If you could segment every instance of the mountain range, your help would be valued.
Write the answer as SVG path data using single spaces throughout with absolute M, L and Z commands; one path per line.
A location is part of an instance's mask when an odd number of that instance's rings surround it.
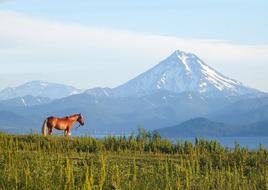
M 76 134 L 127 134 L 133 132 L 139 125 L 149 130 L 159 130 L 163 135 L 172 136 L 187 136 L 192 135 L 196 136 L 225 135 L 249 135 L 252 128 L 252 135 L 262 134 L 266 129 L 268 118 L 268 95 L 258 90 L 248 87 L 240 82 L 225 76 L 209 66 L 194 54 L 177 50 L 154 67 L 125 83 L 115 88 L 103 88 L 99 87 L 86 90 L 82 90 L 71 86 L 39 81 L 32 81 L 17 87 L 9 88 L 0 91 L 0 130 L 15 133 L 25 133 L 31 130 L 39 132 L 41 124 L 45 118 L 51 115 L 63 116 L 78 112 L 83 113 L 86 119 L 87 126 L 72 133 Z
M 52 99 L 56 99 L 66 97 L 75 94 L 81 93 L 83 91 L 81 90 L 76 88 L 68 85 L 59 84 L 55 83 L 51 83 L 37 80 L 35 81 L 31 81 L 16 87 L 10 87 L 6 88 L 1 91 L 0 92 L 0 100 L 4 100 L 14 98 L 21 97 L 29 95 L 36 97 L 38 96 Z
M 206 118 L 194 118 L 181 123 L 181 124 L 169 127 L 168 127 L 163 128 L 155 130 L 163 137 L 171 138 L 184 137 L 204 137 L 208 136 L 212 137 L 241 136 L 268 136 L 268 120 L 256 122 L 257 123 L 252 123 L 247 125 L 235 124 L 230 124 L 219 122 L 212 121 Z

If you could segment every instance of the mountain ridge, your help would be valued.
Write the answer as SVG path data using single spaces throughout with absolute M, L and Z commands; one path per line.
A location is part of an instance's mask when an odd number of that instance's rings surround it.
M 26 107 L 40 105 L 48 103 L 53 100 L 50 99 L 45 97 L 41 97 L 39 96 L 35 97 L 31 95 L 25 95 L 27 96 L 17 97 L 5 100 L 0 100 L 0 104 L 4 106 L 19 107 Z
M 35 97 L 42 97 L 46 98 L 55 99 L 61 98 L 69 96 L 73 94 L 82 93 L 82 90 L 76 88 L 72 86 L 63 84 L 47 82 L 39 80 L 33 80 L 35 81 L 30 81 L 21 85 L 19 85 L 15 87 L 8 87 L 0 91 L 0 100 L 5 100 L 20 97 L 27 96 L 29 95 Z
M 177 50 L 157 65 L 125 83 L 113 89 L 116 95 L 123 96 L 128 96 L 135 95 L 140 96 L 154 92 L 162 89 L 167 90 L 174 92 L 179 93 L 186 91 L 194 91 L 199 93 L 204 96 L 234 96 L 256 94 L 261 94 L 261 92 L 257 90 L 248 87 L 244 85 L 240 82 L 225 76 L 209 66 L 205 63 L 198 57 L 194 54 L 190 53 L 186 53 L 182 51 Z
M 199 118 L 194 118 L 183 122 L 177 125 L 158 129 L 154 130 L 162 136 L 166 138 L 189 137 L 218 137 L 251 136 L 268 136 L 268 127 L 267 129 L 268 120 L 262 120 L 254 123 L 243 125 L 235 124 L 231 124 L 220 122 L 210 120 L 206 118 L 201 117 Z

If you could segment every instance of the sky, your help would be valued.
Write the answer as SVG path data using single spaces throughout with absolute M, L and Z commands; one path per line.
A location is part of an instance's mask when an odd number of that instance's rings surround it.
M 205 0 L 201 1 L 195 0 L 182 1 L 178 0 L 137 0 L 133 1 L 121 0 L 101 0 L 95 1 L 87 0 L 0 0 L 0 89 L 10 86 L 15 86 L 31 80 L 40 80 L 68 84 L 85 89 L 101 86 L 106 87 L 115 87 L 129 80 L 157 64 L 177 49 L 194 53 L 211 66 L 225 75 L 238 80 L 249 86 L 268 92 L 268 10 L 268 1 L 257 0 L 253 1 L 245 0 Z

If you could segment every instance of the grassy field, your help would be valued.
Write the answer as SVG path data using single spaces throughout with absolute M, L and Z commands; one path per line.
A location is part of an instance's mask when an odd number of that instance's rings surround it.
M 61 137 L 44 137 L 36 135 L 11 135 L 0 133 L 0 189 L 66 189 L 70 190 L 77 189 L 120 189 L 124 190 L 133 189 L 150 189 L 155 190 L 159 189 L 164 190 L 173 189 L 213 189 L 240 190 L 268 189 L 268 151 L 261 147 L 257 150 L 250 150 L 242 148 L 237 145 L 232 149 L 225 148 L 215 141 L 198 140 L 193 144 L 189 142 L 173 144 L 172 142 L 162 139 L 156 134 L 145 133 L 141 131 L 137 136 L 123 137 L 109 137 L 102 139 L 96 139 L 89 137 L 75 137 L 68 139 Z

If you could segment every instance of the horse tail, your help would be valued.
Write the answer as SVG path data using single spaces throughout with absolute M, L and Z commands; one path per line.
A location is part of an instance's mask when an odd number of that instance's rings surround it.
M 42 129 L 42 135 L 45 136 L 46 136 L 46 132 L 47 124 L 48 119 L 47 119 L 43 122 Z

